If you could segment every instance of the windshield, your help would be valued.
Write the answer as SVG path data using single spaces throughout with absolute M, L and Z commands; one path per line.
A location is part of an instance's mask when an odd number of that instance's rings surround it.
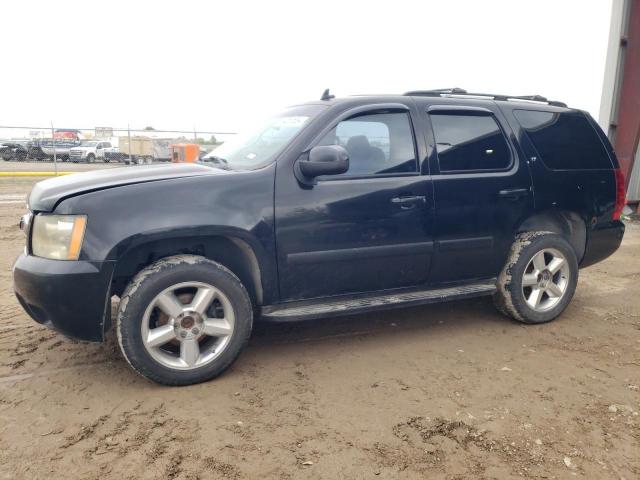
M 89 147 L 94 147 L 96 146 L 98 142 L 94 141 L 85 141 L 81 143 L 80 146 Z
M 271 162 L 286 144 L 315 116 L 325 107 L 321 105 L 305 105 L 290 108 L 264 122 L 257 128 L 234 136 L 231 140 L 227 141 L 202 158 L 201 162 L 214 164 L 219 167 L 233 169 L 255 169 L 266 165 Z

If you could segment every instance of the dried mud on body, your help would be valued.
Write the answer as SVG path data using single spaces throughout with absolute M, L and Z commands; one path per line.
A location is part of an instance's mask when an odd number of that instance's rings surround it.
M 544 478 L 632 479 L 640 477 L 640 282 L 640 226 L 630 223 L 621 250 L 605 262 L 582 271 L 576 297 L 564 315 L 554 323 L 538 326 L 522 326 L 499 315 L 488 298 L 373 314 L 287 325 L 257 325 L 250 345 L 230 371 L 215 381 L 187 388 L 161 388 L 136 375 L 121 358 L 113 336 L 104 345 L 71 341 L 30 321 L 11 293 L 11 267 L 25 240 L 15 226 L 25 207 L 20 203 L 0 203 L 0 450 L 0 478 L 33 479 L 43 478 L 114 479 L 126 478 L 221 479 L 267 478 L 286 479 L 385 478 L 389 479 Z M 26 194 L 30 184 L 0 184 L 0 194 Z

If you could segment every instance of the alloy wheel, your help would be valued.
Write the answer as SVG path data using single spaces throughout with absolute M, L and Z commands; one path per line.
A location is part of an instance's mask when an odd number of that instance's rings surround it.
M 208 364 L 223 353 L 230 341 L 234 330 L 235 317 L 233 308 L 227 296 L 214 286 L 200 282 L 186 282 L 173 285 L 157 295 L 148 306 L 142 320 L 141 331 L 144 347 L 154 360 L 169 368 L 183 370 L 192 370 Z
M 529 307 L 537 312 L 548 311 L 557 305 L 564 296 L 570 282 L 570 268 L 567 260 L 561 252 L 556 249 L 549 248 L 540 251 L 534 255 L 527 265 L 522 278 L 522 289 L 525 300 Z

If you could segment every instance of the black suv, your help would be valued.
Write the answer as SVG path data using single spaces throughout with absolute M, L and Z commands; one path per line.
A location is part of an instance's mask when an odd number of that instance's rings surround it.
M 27 236 L 27 247 L 14 266 L 15 291 L 22 306 L 36 321 L 79 339 L 101 341 L 114 322 L 122 352 L 134 369 L 154 381 L 172 385 L 192 384 L 218 376 L 235 360 L 249 339 L 254 318 L 286 321 L 338 315 L 492 294 L 499 311 L 526 324 L 548 322 L 560 314 L 571 300 L 578 281 L 578 269 L 602 260 L 618 249 L 625 229 L 619 217 L 624 204 L 624 179 L 609 141 L 588 113 L 537 96 L 525 97 L 468 93 L 460 89 L 409 92 L 403 95 L 334 98 L 326 91 L 321 100 L 288 108 L 248 135 L 226 142 L 198 163 L 111 169 L 46 180 L 33 187 L 21 225 Z M 111 319 L 111 297 L 120 297 L 117 319 Z

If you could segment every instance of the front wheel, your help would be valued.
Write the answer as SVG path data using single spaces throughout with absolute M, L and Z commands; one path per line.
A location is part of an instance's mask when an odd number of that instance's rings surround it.
M 248 341 L 252 328 L 252 306 L 248 293 L 238 278 L 222 265 L 202 257 L 190 255 L 178 255 L 161 260 L 144 269 L 135 276 L 122 295 L 117 322 L 117 331 L 120 347 L 126 359 L 138 373 L 156 382 L 167 385 L 187 385 L 202 382 L 218 376 L 234 362 Z
M 498 290 L 494 296 L 494 302 L 501 312 L 521 322 L 534 324 L 551 321 L 563 312 L 573 297 L 578 282 L 578 266 L 576 256 L 572 246 L 560 235 L 549 232 L 526 232 L 518 235 L 512 247 L 507 263 L 499 276 L 497 284 Z

